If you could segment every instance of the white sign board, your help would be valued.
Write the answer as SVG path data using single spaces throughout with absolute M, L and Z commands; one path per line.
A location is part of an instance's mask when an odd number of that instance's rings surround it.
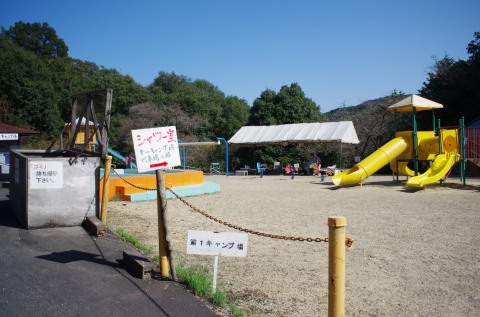
M 143 172 L 174 167 L 181 164 L 177 135 L 175 126 L 171 126 L 167 127 L 162 127 L 137 130 L 132 130 L 132 136 L 135 152 L 135 158 L 137 165 L 138 172 Z
M 198 231 L 188 230 L 187 247 L 187 254 L 212 255 L 220 255 L 227 256 L 244 257 L 247 255 L 248 237 L 248 233 L 239 233 L 223 232 L 217 233 L 209 231 Z
M 19 140 L 18 139 L 18 133 L 0 133 L 0 141 Z
M 60 161 L 29 161 L 29 183 L 30 189 L 44 189 L 63 188 L 63 163 Z

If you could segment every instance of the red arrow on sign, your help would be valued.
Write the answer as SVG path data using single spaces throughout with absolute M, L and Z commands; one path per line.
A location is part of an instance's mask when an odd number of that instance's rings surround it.
M 162 167 L 162 166 L 166 167 L 168 164 L 169 163 L 165 161 L 163 162 L 152 164 L 150 164 L 150 168 L 158 167 Z

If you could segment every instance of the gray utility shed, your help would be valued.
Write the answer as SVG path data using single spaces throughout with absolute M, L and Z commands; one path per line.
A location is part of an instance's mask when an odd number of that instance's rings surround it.
M 99 205 L 98 196 L 98 188 L 100 173 L 100 157 L 90 156 L 80 156 L 76 153 L 62 150 L 54 151 L 32 150 L 11 150 L 10 187 L 10 200 L 13 212 L 24 227 L 28 229 L 46 227 L 79 226 L 87 216 L 98 216 Z

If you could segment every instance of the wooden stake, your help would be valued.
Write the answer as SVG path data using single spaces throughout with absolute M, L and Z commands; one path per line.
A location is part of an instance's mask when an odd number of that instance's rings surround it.
M 158 226 L 159 247 L 160 263 L 161 277 L 169 277 L 169 264 L 172 275 L 172 279 L 176 280 L 176 274 L 174 266 L 173 259 L 171 255 L 171 250 L 169 242 L 170 240 L 170 236 L 168 226 L 168 221 L 166 215 L 167 210 L 167 206 L 164 170 L 156 170 L 157 186 L 157 204 Z

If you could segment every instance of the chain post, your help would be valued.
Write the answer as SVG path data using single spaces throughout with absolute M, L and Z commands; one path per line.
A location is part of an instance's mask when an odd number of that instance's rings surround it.
M 106 154 L 105 158 L 105 162 L 104 177 L 103 186 L 101 211 L 101 220 L 103 224 L 107 224 L 107 218 L 108 198 L 109 188 L 110 176 L 111 164 L 112 160 L 112 156 Z
M 328 283 L 329 287 L 328 296 L 328 317 L 341 317 L 345 316 L 345 252 L 346 240 L 345 236 L 346 218 L 336 216 L 334 217 L 328 217 L 329 235 L 329 244 L 328 251 L 329 255 L 328 276 Z

